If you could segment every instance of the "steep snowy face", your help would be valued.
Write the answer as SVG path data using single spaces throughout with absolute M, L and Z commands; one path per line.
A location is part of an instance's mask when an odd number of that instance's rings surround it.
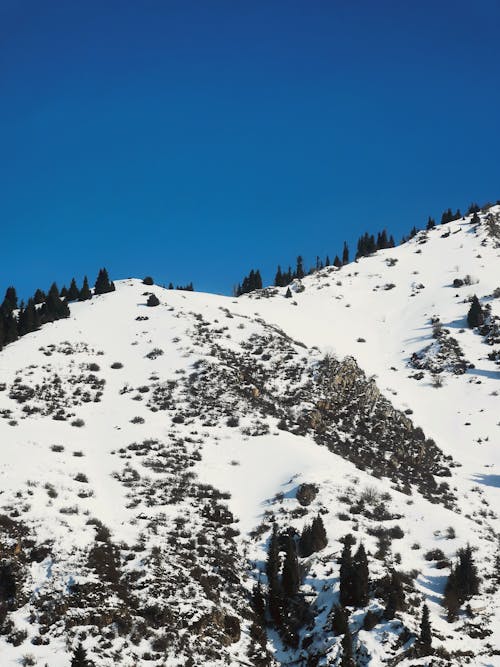
M 439 443 L 440 448 L 463 464 L 463 477 L 474 477 L 500 508 L 500 457 L 498 445 L 500 431 L 498 415 L 500 407 L 500 207 L 496 206 L 479 215 L 479 224 L 471 222 L 472 216 L 422 232 L 402 246 L 378 252 L 338 269 L 329 267 L 293 285 L 293 299 L 285 299 L 286 288 L 273 288 L 241 298 L 242 306 L 279 325 L 288 333 L 309 345 L 315 345 L 340 357 L 353 355 L 362 369 L 375 380 L 382 393 L 401 411 L 411 410 L 414 422 Z M 473 329 L 468 326 L 467 317 L 474 294 L 479 298 L 485 317 L 485 326 Z
M 167 290 L 135 280 L 118 281 L 116 292 L 71 305 L 71 317 L 44 327 L 0 351 L 0 557 L 0 664 L 14 665 L 29 654 L 38 665 L 68 667 L 75 644 L 81 642 L 96 665 L 337 664 L 346 652 L 345 633 L 339 631 L 334 608 L 342 599 L 339 558 L 348 543 L 365 545 L 369 575 L 367 598 L 348 607 L 352 646 L 358 665 L 429 664 L 417 640 L 423 603 L 428 604 L 438 664 L 498 664 L 500 618 L 495 583 L 498 522 L 498 382 L 496 272 L 498 257 L 495 207 L 474 226 L 467 218 L 418 235 L 409 243 L 337 269 L 327 268 L 294 285 L 291 300 L 275 287 L 237 299 Z M 442 606 L 445 584 L 458 551 L 470 543 L 481 572 L 480 587 L 454 615 Z M 473 293 L 478 296 L 486 317 L 482 329 L 468 329 L 466 319 Z M 160 305 L 146 307 L 150 292 L 156 295 Z

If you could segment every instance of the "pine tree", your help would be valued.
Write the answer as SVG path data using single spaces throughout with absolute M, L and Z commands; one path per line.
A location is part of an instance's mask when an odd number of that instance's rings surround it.
M 12 571 L 12 565 L 6 561 L 0 565 L 0 602 L 10 602 L 15 598 L 17 589 L 15 577 Z
M 298 279 L 302 279 L 303 278 L 305 274 L 303 266 L 303 260 L 300 254 L 297 258 L 296 269 L 294 276 L 294 277 Z
M 335 255 L 334 261 L 333 264 L 336 268 L 340 268 L 342 265 L 342 263 L 338 255 Z
M 268 554 L 266 564 L 266 572 L 268 581 L 269 593 L 269 612 L 274 623 L 280 627 L 283 617 L 283 599 L 280 579 L 279 578 L 280 561 L 279 548 L 279 536 L 277 526 L 274 522 L 268 548 Z
M 363 607 L 368 604 L 369 596 L 369 575 L 368 562 L 365 549 L 361 543 L 353 558 L 352 564 L 353 568 L 353 595 L 354 605 L 358 607 Z
M 79 299 L 80 295 L 80 291 L 77 286 L 75 279 L 76 278 L 72 278 L 70 286 L 67 292 L 67 300 L 70 301 L 75 301 Z
M 344 545 L 340 560 L 340 602 L 343 607 L 354 605 L 353 576 L 353 566 L 351 548 L 351 539 L 344 538 Z
M 355 663 L 353 658 L 352 635 L 348 626 L 342 640 L 342 656 L 340 664 L 340 667 L 355 667 Z
M 477 211 L 474 211 L 474 212 L 471 219 L 471 224 L 480 224 L 480 218 Z
M 405 610 L 405 596 L 403 587 L 401 577 L 396 571 L 393 571 L 387 581 L 385 594 L 386 600 L 386 608 L 385 606 L 384 616 L 387 620 L 391 620 L 395 615 L 397 611 Z
M 18 300 L 15 288 L 13 286 L 9 286 L 6 291 L 4 300 L 1 307 L 1 311 L 6 315 L 10 313 L 18 308 Z
M 434 228 L 435 228 L 436 224 L 434 219 L 433 218 L 429 216 L 428 221 L 426 227 L 427 230 L 429 231 Z
M 82 301 L 88 300 L 92 298 L 92 294 L 89 287 L 87 275 L 86 277 L 85 275 L 82 288 L 80 291 L 79 296 L 79 300 Z
M 422 610 L 422 615 L 420 627 L 419 643 L 424 649 L 428 651 L 431 647 L 432 643 L 432 633 L 429 615 L 429 610 L 426 604 L 424 604 Z
M 286 292 L 285 295 L 286 298 L 290 298 L 292 297 L 292 293 L 290 289 L 290 287 L 288 287 Z
M 17 325 L 17 321 L 12 312 L 10 312 L 3 316 L 4 341 L 4 345 L 5 344 L 11 343 L 17 340 L 19 336 L 18 331 Z
M 114 283 L 110 282 L 107 270 L 105 268 L 101 268 L 97 277 L 95 285 L 94 292 L 97 295 L 112 292 L 115 288 Z
M 260 580 L 260 578 L 258 582 L 254 587 L 252 593 L 252 599 L 253 607 L 256 613 L 260 619 L 264 619 L 265 611 L 265 601 Z
M 300 576 L 299 565 L 296 552 L 295 545 L 292 539 L 288 537 L 285 547 L 285 557 L 283 565 L 282 583 L 284 592 L 287 597 L 292 597 L 297 594 L 300 586 Z
M 33 299 L 30 299 L 26 307 L 20 310 L 18 317 L 18 330 L 20 337 L 39 328 L 40 323 L 38 313 L 35 307 Z
M 332 623 L 332 630 L 336 636 L 344 635 L 348 629 L 348 616 L 347 612 L 343 607 L 339 605 L 335 605 L 333 610 Z
M 482 326 L 484 323 L 484 315 L 479 301 L 477 295 L 474 295 L 471 304 L 470 308 L 468 312 L 467 317 L 468 326 L 471 328 Z
M 348 246 L 346 241 L 344 241 L 343 251 L 342 256 L 342 264 L 345 265 L 349 263 L 349 251 Z
M 280 287 L 284 286 L 283 281 L 283 276 L 281 270 L 281 268 L 278 264 L 277 270 L 274 281 L 274 285 L 278 287 Z
M 59 292 L 56 283 L 53 283 L 48 293 L 46 300 L 41 309 L 41 322 L 44 323 L 53 321 L 59 319 L 69 317 L 70 311 L 66 302 L 60 299 Z
M 42 304 L 45 300 L 46 298 L 46 294 L 41 289 L 37 289 L 35 292 L 34 297 L 34 302 L 37 306 L 38 305 Z
M 87 654 L 81 642 L 76 646 L 73 654 L 71 662 L 71 667 L 90 667 L 91 663 L 87 659 Z

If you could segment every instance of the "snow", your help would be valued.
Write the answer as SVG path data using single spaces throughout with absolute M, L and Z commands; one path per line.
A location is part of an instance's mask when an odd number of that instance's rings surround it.
M 470 541 L 485 572 L 491 570 L 500 523 L 500 367 L 486 356 L 491 349 L 477 332 L 466 328 L 467 298 L 474 293 L 500 317 L 500 301 L 490 297 L 500 284 L 499 251 L 482 226 L 476 227 L 467 219 L 438 227 L 397 248 L 382 251 L 336 270 L 330 267 L 305 278 L 291 300 L 284 297 L 286 287 L 235 299 L 207 294 L 170 291 L 132 279 L 116 282 L 117 291 L 71 306 L 71 317 L 46 326 L 0 352 L 0 382 L 8 386 L 0 395 L 0 410 L 10 409 L 12 414 L 0 420 L 0 499 L 4 514 L 16 507 L 39 541 L 52 540 L 57 544 L 57 558 L 30 565 L 31 587 L 34 597 L 52 586 L 61 590 L 82 579 L 74 554 L 92 544 L 95 529 L 86 522 L 94 516 L 111 529 L 114 542 L 131 544 L 140 540 L 148 505 L 131 507 L 126 488 L 115 475 L 123 466 L 116 453 L 132 443 L 152 438 L 168 442 L 173 428 L 184 438 L 195 432 L 202 438 L 201 458 L 193 468 L 199 480 L 230 494 L 228 504 L 237 521 L 239 550 L 248 558 L 251 576 L 259 577 L 265 557 L 266 534 L 259 540 L 250 539 L 251 532 L 274 517 L 280 523 L 300 529 L 318 512 L 324 517 L 329 546 L 309 560 L 305 587 L 324 609 L 323 623 L 338 591 L 338 557 L 341 537 L 350 531 L 361 536 L 369 551 L 376 551 L 376 538 L 366 533 L 370 523 L 361 516 L 338 517 L 348 511 L 339 499 L 349 489 L 358 494 L 367 489 L 391 495 L 385 504 L 402 517 L 387 525 L 402 525 L 405 537 L 394 543 L 405 571 L 419 570 L 415 585 L 430 606 L 432 626 L 448 650 L 472 650 L 475 665 L 500 665 L 500 658 L 484 654 L 486 642 L 500 648 L 500 606 L 497 596 L 486 597 L 488 624 L 493 634 L 485 640 L 472 639 L 459 630 L 462 620 L 449 625 L 440 604 L 447 569 L 439 570 L 423 556 L 430 549 L 438 547 L 452 560 L 458 548 Z M 307 437 L 280 431 L 271 417 L 267 435 L 249 436 L 223 423 L 201 429 L 191 423 L 173 425 L 171 413 L 151 411 L 147 406 L 148 394 L 140 395 L 139 387 L 190 375 L 197 360 L 210 358 L 210 345 L 202 346 L 191 335 L 200 316 L 213 328 L 228 327 L 224 345 L 235 350 L 266 323 L 276 325 L 295 340 L 341 358 L 350 354 L 397 409 L 412 411 L 411 419 L 458 463 L 449 484 L 457 489 L 461 513 L 430 503 L 415 493 L 410 498 L 391 489 L 387 479 L 375 479 Z M 21 383 L 40 384 L 58 374 L 65 386 L 91 362 L 101 367 L 95 375 L 106 380 L 101 399 L 67 407 L 85 425 L 80 428 L 38 413 L 27 416 L 7 394 L 17 375 Z M 418 381 L 408 361 L 433 341 L 431 318 L 437 316 L 459 343 L 467 360 L 476 365 L 461 376 L 443 372 L 444 386 L 435 389 L 430 372 Z M 34 646 L 27 640 L 17 648 L 0 638 L 1 665 L 16 665 L 24 654 L 33 654 L 39 666 L 68 667 L 70 654 L 63 637 L 53 638 L 48 646 Z M 369 666 L 385 665 L 400 629 L 385 622 L 371 632 L 360 630 L 358 637 L 370 655 Z M 320 491 L 305 517 L 294 517 L 296 488 L 303 482 L 316 483 Z M 16 626 L 36 635 L 27 604 L 13 614 Z M 153 510 L 172 522 L 179 508 L 166 505 Z M 276 642 L 272 648 L 283 663 L 295 657 Z M 124 665 L 141 664 L 131 655 L 117 639 L 115 647 L 124 651 Z M 146 308 L 144 292 L 156 293 L 161 306 Z M 472 285 L 453 288 L 453 279 L 471 275 Z M 245 660 L 243 644 L 231 649 L 234 661 Z M 407 613 L 402 620 L 417 632 L 418 618 Z M 336 651 L 336 638 L 324 636 L 332 660 Z M 382 563 L 370 560 L 374 575 L 384 575 Z M 65 340 L 71 344 L 73 354 L 58 351 Z M 153 360 L 146 356 L 156 347 L 164 352 Z M 446 539 L 446 527 L 453 526 L 457 537 Z M 88 484 L 74 480 L 79 473 L 88 477 Z M 46 490 L 52 486 L 58 495 L 51 498 Z M 123 368 L 111 369 L 112 362 L 122 362 Z M 400 664 L 428 664 L 415 659 Z M 144 423 L 130 423 L 134 417 L 142 417 Z M 93 491 L 88 497 L 81 496 L 82 489 Z M 471 604 L 480 610 L 480 598 Z M 60 512 L 73 507 L 76 513 Z

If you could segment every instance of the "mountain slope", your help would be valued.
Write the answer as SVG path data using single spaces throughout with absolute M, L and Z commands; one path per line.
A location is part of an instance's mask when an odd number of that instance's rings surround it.
M 96 665 L 336 664 L 342 658 L 341 639 L 332 630 L 332 607 L 338 602 L 340 553 L 346 533 L 367 547 L 371 586 L 369 604 L 351 612 L 350 622 L 358 664 L 431 664 L 413 650 L 423 601 L 430 606 L 435 648 L 442 647 L 433 664 L 500 664 L 499 605 L 492 580 L 499 528 L 498 382 L 500 373 L 484 337 L 496 335 L 490 318 L 482 335 L 466 328 L 467 297 L 474 292 L 500 316 L 495 292 L 499 251 L 484 219 L 477 228 L 465 219 L 422 233 L 402 247 L 380 252 L 339 269 L 325 269 L 296 284 L 292 300 L 274 287 L 237 299 L 144 286 L 137 280 L 118 281 L 116 291 L 71 307 L 71 315 L 19 340 L 0 353 L 1 514 L 0 519 L 3 593 L 1 643 L 2 664 L 14 665 L 30 654 L 38 665 L 67 667 L 75 643 L 82 641 Z M 273 522 L 297 544 L 304 527 L 321 515 L 328 540 L 321 550 L 299 558 L 302 584 L 289 609 L 286 634 L 268 626 L 266 640 L 252 590 L 259 579 L 267 596 L 266 557 Z M 472 619 L 463 612 L 450 624 L 440 603 L 451 560 L 470 542 L 482 577 L 480 595 L 471 599 Z M 392 619 L 382 617 L 387 604 L 387 575 L 400 571 L 405 602 Z M 362 629 L 367 608 L 379 617 L 373 630 Z M 452 280 L 469 275 L 473 284 L 454 289 Z M 150 291 L 160 299 L 159 307 L 145 307 Z M 14 582 L 15 595 L 5 595 L 6 582 Z

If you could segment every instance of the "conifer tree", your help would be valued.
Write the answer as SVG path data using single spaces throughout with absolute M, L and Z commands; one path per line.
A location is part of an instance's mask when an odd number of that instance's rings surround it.
M 265 601 L 260 580 L 260 578 L 258 582 L 254 587 L 252 593 L 252 601 L 254 609 L 260 619 L 264 619 L 265 611 Z
M 115 288 L 114 283 L 110 282 L 107 270 L 105 268 L 101 268 L 97 277 L 95 285 L 94 292 L 97 295 L 112 292 Z
M 474 212 L 471 219 L 471 224 L 480 224 L 480 218 L 477 211 L 474 211 Z
M 12 312 L 10 312 L 3 316 L 4 340 L 4 344 L 12 343 L 17 340 L 19 336 L 18 331 L 17 325 L 17 321 Z
M 305 274 L 303 266 L 303 259 L 300 255 L 297 257 L 296 270 L 294 276 L 294 277 L 298 279 L 302 279 L 303 278 Z
M 405 605 L 405 596 L 401 578 L 401 576 L 394 570 L 389 577 L 386 592 L 386 607 L 384 612 L 384 616 L 388 621 L 395 617 L 396 612 L 404 609 Z
M 429 216 L 428 221 L 426 227 L 427 230 L 429 231 L 434 228 L 435 228 L 436 224 L 434 219 L 433 218 Z
M 91 667 L 91 663 L 87 660 L 87 654 L 81 642 L 76 646 L 73 654 L 71 662 L 71 667 Z
M 327 255 L 325 259 L 325 267 L 329 267 L 331 264 L 329 256 Z
M 354 605 L 358 607 L 363 607 L 368 604 L 369 596 L 369 575 L 368 562 L 365 549 L 361 543 L 353 558 L 352 567 L 353 565 L 353 597 Z
M 340 664 L 340 667 L 355 667 L 355 663 L 353 658 L 352 635 L 348 626 L 342 640 L 342 656 Z
M 79 296 L 79 300 L 82 301 L 88 300 L 92 298 L 92 294 L 89 287 L 88 280 L 87 276 L 85 276 L 83 282 L 82 288 L 80 291 Z
M 344 241 L 343 251 L 342 256 L 342 264 L 345 265 L 349 263 L 349 251 L 348 246 L 346 241 Z
M 340 602 L 343 607 L 354 605 L 353 578 L 353 568 L 351 548 L 351 539 L 344 538 L 344 545 L 340 560 Z
M 2 312 L 6 315 L 10 313 L 18 308 L 18 300 L 16 290 L 13 286 L 9 286 L 6 291 L 4 300 L 1 307 Z
M 67 300 L 70 301 L 75 301 L 79 299 L 80 295 L 80 291 L 77 286 L 75 279 L 76 278 L 72 278 L 70 286 L 67 292 Z
M 46 299 L 46 295 L 41 289 L 37 289 L 35 292 L 34 297 L 34 302 L 37 306 L 38 305 L 42 304 L 45 300 Z
M 335 255 L 334 261 L 333 264 L 336 268 L 340 268 L 342 265 L 342 263 L 338 255 Z
M 332 623 L 332 630 L 336 636 L 344 635 L 348 629 L 348 616 L 347 611 L 343 607 L 339 605 L 335 605 L 333 610 Z
M 281 270 L 281 268 L 278 264 L 277 271 L 275 277 L 274 284 L 275 286 L 280 287 L 284 286 L 283 283 L 283 276 Z
M 56 283 L 53 283 L 48 293 L 46 300 L 41 309 L 41 321 L 44 323 L 53 321 L 59 319 L 69 317 L 70 311 L 66 302 L 60 299 L 59 292 Z
M 288 537 L 285 547 L 285 557 L 283 565 L 282 583 L 284 592 L 287 597 L 293 597 L 298 592 L 300 584 L 300 578 L 299 565 L 296 552 L 295 545 L 292 539 Z
M 292 293 L 290 289 L 290 287 L 288 287 L 286 292 L 285 295 L 286 298 L 290 298 L 292 297 Z
M 269 544 L 266 565 L 266 572 L 268 581 L 269 593 L 269 612 L 274 623 L 280 627 L 283 617 L 283 599 L 280 579 L 279 578 L 280 561 L 279 548 L 279 536 L 277 526 L 274 522 Z
M 422 615 L 420 627 L 419 642 L 422 647 L 427 651 L 431 648 L 432 642 L 432 633 L 429 615 L 429 610 L 426 604 L 424 604 L 422 610 Z
M 468 326 L 471 328 L 482 326 L 484 323 L 484 315 L 479 301 L 477 295 L 474 295 L 471 304 L 470 308 L 468 312 L 467 317 Z

